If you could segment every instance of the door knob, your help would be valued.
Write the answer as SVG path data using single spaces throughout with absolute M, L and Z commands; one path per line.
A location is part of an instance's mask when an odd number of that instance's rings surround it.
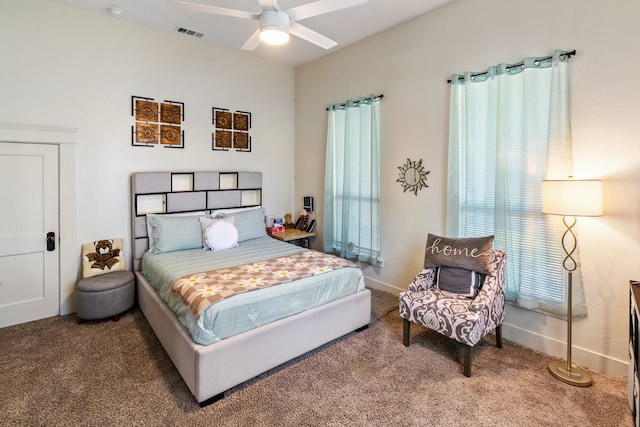
M 55 249 L 55 233 L 53 232 L 49 232 L 48 231 L 46 240 L 47 244 L 47 251 L 54 251 Z

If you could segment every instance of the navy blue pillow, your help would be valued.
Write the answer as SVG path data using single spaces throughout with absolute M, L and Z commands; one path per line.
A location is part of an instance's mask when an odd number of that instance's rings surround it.
M 461 295 L 465 297 L 472 298 L 477 295 L 485 279 L 486 275 L 478 272 L 461 268 L 451 267 L 438 267 L 436 274 L 436 287 L 442 290 Z

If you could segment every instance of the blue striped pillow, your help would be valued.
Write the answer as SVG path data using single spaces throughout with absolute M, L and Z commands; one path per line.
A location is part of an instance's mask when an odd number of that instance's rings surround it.
M 155 254 L 189 249 L 202 248 L 202 230 L 199 217 L 195 216 L 151 216 L 146 219 L 151 224 L 154 242 L 154 247 L 151 251 Z
M 238 242 L 242 242 L 247 240 L 259 238 L 266 235 L 266 228 L 264 218 L 265 213 L 264 208 L 257 208 L 253 209 L 248 209 L 235 212 L 219 212 L 219 211 L 212 213 L 212 218 L 234 217 L 233 223 L 238 231 Z

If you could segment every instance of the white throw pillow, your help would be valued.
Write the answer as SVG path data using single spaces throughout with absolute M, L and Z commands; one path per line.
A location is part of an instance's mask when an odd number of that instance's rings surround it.
M 216 221 L 207 228 L 205 233 L 207 246 L 214 251 L 224 251 L 238 246 L 238 229 L 232 224 L 225 221 Z
M 214 223 L 223 221 L 229 223 L 234 224 L 234 217 L 218 218 L 214 219 L 209 217 L 199 217 L 202 233 L 202 246 L 204 250 L 209 249 L 207 242 L 207 237 L 206 233 L 208 228 Z

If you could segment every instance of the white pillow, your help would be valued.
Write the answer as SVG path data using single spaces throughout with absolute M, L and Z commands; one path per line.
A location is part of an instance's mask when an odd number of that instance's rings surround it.
M 206 239 L 206 244 L 212 251 L 224 251 L 238 246 L 238 229 L 232 224 L 225 221 L 216 221 L 207 228 L 205 233 Z
M 224 221 L 234 225 L 234 217 L 215 218 L 205 217 L 200 216 L 199 219 L 201 225 L 202 233 L 202 243 L 203 249 L 208 249 L 206 233 L 207 229 L 213 224 L 217 222 Z

